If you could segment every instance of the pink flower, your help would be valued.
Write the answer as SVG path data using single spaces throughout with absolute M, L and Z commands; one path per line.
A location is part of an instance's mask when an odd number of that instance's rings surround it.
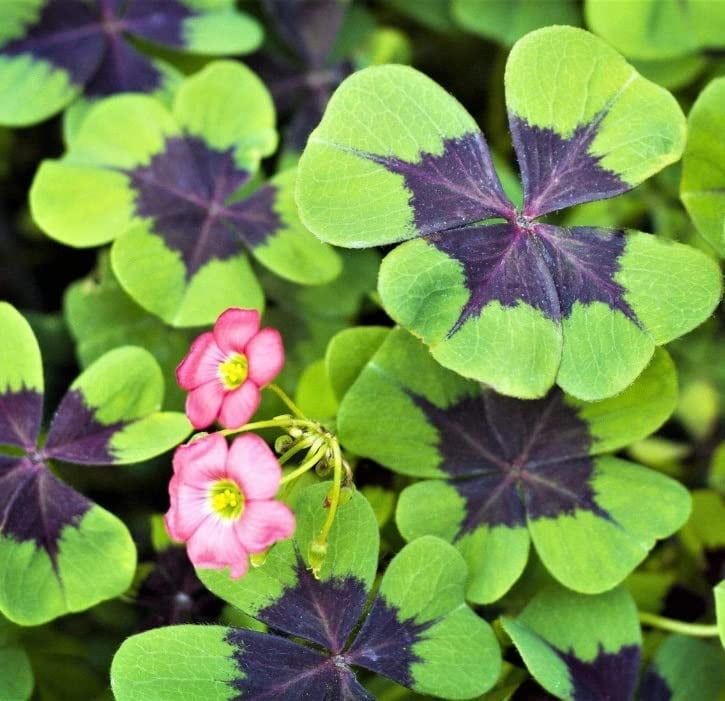
M 260 329 L 260 316 L 256 310 L 235 308 L 229 308 L 220 315 L 211 332 L 203 333 L 193 342 L 189 351 L 177 367 L 176 375 L 179 386 L 189 392 L 186 403 L 186 414 L 195 428 L 206 428 L 216 421 L 226 428 L 237 428 L 247 423 L 260 404 L 260 388 L 269 383 L 278 375 L 284 364 L 284 350 L 280 334 L 276 329 L 268 328 Z
M 169 485 L 170 508 L 165 517 L 167 531 L 173 539 L 186 542 L 189 558 L 196 567 L 220 569 L 229 566 L 233 579 L 245 575 L 249 566 L 249 554 L 262 552 L 276 542 L 291 537 L 295 528 L 295 517 L 286 505 L 274 499 L 279 487 L 282 471 L 277 459 L 262 438 L 254 434 L 245 434 L 234 440 L 230 448 L 222 435 L 212 434 L 179 447 L 174 455 L 173 464 L 174 473 Z

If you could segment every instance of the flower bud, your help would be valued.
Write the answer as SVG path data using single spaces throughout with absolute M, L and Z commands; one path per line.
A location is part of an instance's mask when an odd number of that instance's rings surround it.
M 309 560 L 309 565 L 315 578 L 319 579 L 320 572 L 326 556 L 328 547 L 326 543 L 315 540 L 310 545 L 308 558 Z

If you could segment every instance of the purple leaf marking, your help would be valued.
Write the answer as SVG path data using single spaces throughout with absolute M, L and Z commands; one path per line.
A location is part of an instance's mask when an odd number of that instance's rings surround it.
M 324 647 L 335 654 L 339 654 L 343 649 L 353 629 L 360 617 L 367 599 L 367 591 L 363 582 L 353 577 L 335 578 L 324 580 L 316 580 L 298 555 L 296 565 L 297 584 L 287 589 L 275 603 L 259 611 L 255 617 L 274 628 L 305 639 Z
M 443 153 L 439 155 L 420 153 L 420 161 L 412 163 L 393 157 L 384 157 L 357 151 L 360 156 L 384 165 L 390 171 L 404 176 L 406 188 L 411 192 L 411 202 L 419 235 L 423 236 L 452 229 L 494 217 L 510 218 L 514 216 L 514 207 L 505 195 L 493 165 L 487 145 L 482 132 L 474 132 L 458 138 L 443 140 Z
M 297 583 L 286 589 L 275 603 L 258 611 L 254 616 L 272 628 L 313 644 L 314 649 L 279 636 L 239 631 L 231 633 L 228 641 L 243 648 L 234 656 L 245 678 L 235 681 L 234 686 L 248 698 L 293 699 L 305 698 L 326 699 L 369 699 L 357 682 L 351 667 L 360 666 L 392 678 L 402 684 L 412 684 L 411 665 L 422 660 L 413 652 L 413 647 L 435 621 L 420 624 L 412 620 L 400 621 L 397 609 L 378 596 L 375 600 L 359 631 L 350 639 L 363 614 L 368 595 L 365 583 L 350 576 L 317 581 L 306 568 L 301 558 L 297 555 L 296 567 Z
M 209 591 L 201 582 L 183 547 L 170 546 L 157 554 L 154 568 L 141 584 L 136 599 L 137 605 L 141 610 L 143 617 L 138 629 L 147 630 L 158 627 L 188 623 L 211 623 L 218 619 L 223 607 L 223 602 Z
M 421 153 L 417 163 L 353 150 L 356 155 L 371 160 L 404 177 L 418 232 L 427 242 L 461 264 L 470 296 L 448 334 L 453 335 L 468 319 L 479 316 L 488 302 L 497 301 L 505 308 L 527 303 L 554 321 L 569 315 L 575 302 L 586 304 L 600 301 L 638 323 L 635 314 L 624 299 L 624 289 L 614 280 L 626 242 L 625 232 L 583 227 L 564 229 L 536 221 L 536 217 L 565 206 L 619 194 L 630 188 L 613 174 L 603 170 L 587 150 L 595 136 L 598 120 L 577 130 L 570 140 L 564 140 L 552 131 L 532 128 L 513 116 L 512 129 L 521 165 L 526 197 L 523 212 L 519 214 L 504 193 L 496 173 L 483 135 L 479 130 L 457 138 L 442 139 L 442 154 Z M 502 217 L 507 222 L 502 224 L 485 221 Z
M 631 701 L 636 687 L 640 660 L 640 647 L 636 645 L 624 645 L 617 652 L 611 653 L 605 652 L 600 643 L 598 654 L 592 661 L 584 662 L 571 653 L 556 651 L 568 667 L 573 688 L 572 701 Z
M 37 547 L 46 550 L 55 569 L 56 568 L 61 532 L 67 526 L 77 526 L 83 516 L 92 506 L 87 499 L 57 479 L 35 453 L 32 457 L 16 457 L 0 456 L 0 533 L 19 542 L 34 541 Z
M 606 113 L 604 113 L 588 124 L 577 127 L 571 137 L 565 139 L 551 129 L 532 126 L 515 115 L 509 115 L 510 127 L 519 163 L 524 191 L 524 216 L 532 219 L 554 211 L 589 201 L 610 198 L 625 192 L 631 187 L 612 172 L 601 167 L 600 158 L 588 152 L 597 134 L 597 129 Z
M 12 57 L 23 55 L 29 55 L 35 59 L 48 62 L 53 66 L 67 72 L 72 83 L 82 86 L 93 76 L 103 59 L 106 49 L 106 44 L 98 16 L 87 3 L 77 0 L 67 0 L 63 2 L 54 2 L 46 1 L 36 22 L 27 28 L 25 36 L 12 40 L 0 48 L 0 53 Z
M 594 466 L 588 453 L 591 441 L 587 424 L 564 401 L 564 394 L 554 389 L 544 399 L 525 401 L 487 392 L 477 397 L 465 398 L 443 410 L 422 397 L 410 395 L 439 433 L 437 447 L 441 457 L 440 469 L 449 475 L 449 482 L 465 501 L 465 514 L 459 529 L 459 537 L 483 525 L 494 526 L 523 527 L 528 519 L 553 518 L 585 509 L 603 518 L 610 518 L 597 504 L 591 482 Z
M 105 425 L 96 419 L 94 410 L 86 404 L 82 393 L 77 390 L 69 390 L 61 402 L 52 421 L 43 453 L 47 457 L 78 464 L 111 464 L 116 460 L 110 449 L 110 442 L 114 434 L 126 426 L 127 422 L 120 421 Z
M 672 697 L 672 693 L 667 682 L 658 672 L 654 665 L 650 665 L 642 678 L 638 691 L 638 701 L 669 701 Z
M 16 392 L 8 392 L 0 393 L 0 445 L 10 445 L 28 450 L 34 450 L 42 419 L 43 395 L 35 390 L 23 389 Z
M 231 683 L 239 694 L 233 700 L 253 699 L 261 701 L 296 701 L 300 699 L 313 699 L 317 701 L 372 701 L 372 697 L 364 690 L 345 661 L 338 656 L 331 656 L 281 637 L 247 630 L 231 630 L 226 641 L 237 648 L 233 655 L 242 676 Z
M 602 302 L 637 323 L 636 315 L 624 298 L 625 289 L 614 280 L 626 242 L 625 232 L 583 227 L 567 229 L 544 224 L 531 223 L 527 224 L 495 224 L 462 228 L 426 236 L 427 242 L 461 264 L 470 296 L 449 334 L 455 333 L 468 319 L 478 316 L 487 304 L 496 300 L 503 306 L 513 307 L 520 302 L 528 304 L 554 321 L 568 316 L 576 302 L 583 304 Z
M 94 0 L 87 2 L 80 0 L 46 0 L 37 21 L 28 27 L 25 36 L 12 40 L 0 48 L 0 54 L 11 56 L 28 55 L 67 72 L 73 84 L 85 87 L 85 93 L 92 97 L 108 95 L 126 91 L 151 92 L 160 87 L 162 76 L 147 57 L 135 50 L 128 40 L 130 34 L 167 46 L 184 47 L 183 22 L 195 14 L 177 0 Z
M 363 625 L 352 646 L 345 656 L 350 663 L 383 675 L 405 686 L 411 687 L 414 681 L 411 674 L 412 665 L 423 661 L 413 650 L 413 646 L 423 638 L 425 631 L 434 624 L 435 620 L 418 623 L 411 619 L 400 622 L 397 609 L 387 603 L 383 597 L 377 596 Z
M 249 180 L 251 174 L 235 165 L 232 148 L 221 152 L 210 148 L 199 138 L 187 136 L 167 139 L 164 150 L 155 155 L 148 164 L 126 172 L 135 193 L 135 208 L 138 216 L 154 220 L 153 232 L 162 237 L 168 248 L 179 253 L 184 263 L 188 280 L 210 260 L 226 260 L 240 253 L 244 245 L 251 249 L 260 245 L 282 225 L 279 216 L 274 210 L 276 188 L 267 184 L 242 201 L 228 204 L 228 199 Z

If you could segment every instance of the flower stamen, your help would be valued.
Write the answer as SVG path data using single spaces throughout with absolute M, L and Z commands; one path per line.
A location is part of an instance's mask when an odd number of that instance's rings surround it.
M 245 497 L 236 483 L 230 480 L 220 480 L 213 485 L 210 491 L 210 499 L 213 510 L 222 517 L 228 519 L 238 519 L 242 514 L 244 510 Z
M 242 385 L 248 376 L 248 361 L 245 355 L 239 353 L 235 353 L 218 365 L 219 376 L 225 388 L 229 390 L 236 389 Z

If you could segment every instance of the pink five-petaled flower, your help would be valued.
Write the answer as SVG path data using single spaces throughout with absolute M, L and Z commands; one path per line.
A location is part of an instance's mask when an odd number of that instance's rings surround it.
M 192 344 L 189 351 L 177 367 L 176 375 L 179 386 L 189 392 L 186 403 L 186 414 L 195 428 L 206 428 L 217 420 L 224 428 L 237 428 L 248 422 L 260 404 L 260 388 L 269 383 L 278 375 L 284 364 L 284 350 L 280 334 L 276 329 L 268 328 L 260 329 L 260 316 L 256 310 L 229 308 L 219 316 L 212 331 L 201 334 Z
M 263 439 L 254 434 L 245 434 L 235 439 L 230 448 L 218 432 L 180 446 L 174 455 L 173 464 L 174 473 L 169 485 L 170 508 L 165 517 L 167 531 L 174 540 L 186 541 L 189 558 L 196 567 L 219 569 L 229 566 L 233 579 L 245 575 L 249 566 L 249 555 L 262 552 L 276 542 L 291 537 L 295 528 L 295 517 L 286 505 L 275 499 L 282 473 L 279 463 Z

